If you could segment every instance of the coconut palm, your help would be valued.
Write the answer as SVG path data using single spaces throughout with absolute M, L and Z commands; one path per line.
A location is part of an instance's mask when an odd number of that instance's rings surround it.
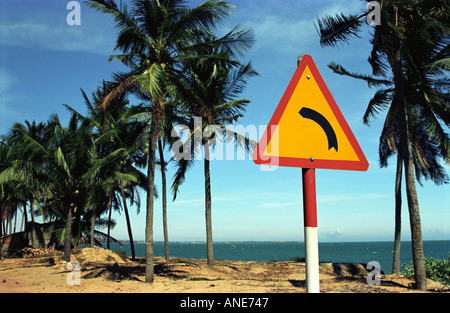
M 31 122 L 25 121 L 25 124 L 15 123 L 12 127 L 10 133 L 2 141 L 0 145 L 0 202 L 1 216 L 2 222 L 6 218 L 11 227 L 12 218 L 15 216 L 17 224 L 17 217 L 19 209 L 22 208 L 22 225 L 24 238 L 26 245 L 31 244 L 35 248 L 43 246 L 44 242 L 40 228 L 38 228 L 35 219 L 36 212 L 46 216 L 46 209 L 39 204 L 48 196 L 48 188 L 46 188 L 45 172 L 44 167 L 45 163 L 39 145 L 46 146 L 44 133 L 45 133 L 46 126 L 42 123 Z M 31 220 L 32 221 L 28 222 L 28 206 L 30 208 Z M 10 227 L 10 234 L 16 233 L 16 225 L 14 225 L 14 233 Z M 35 141 L 39 144 L 34 145 Z
M 412 121 L 408 120 L 408 112 L 417 113 L 428 132 L 433 134 L 435 144 L 440 147 L 436 151 L 440 157 L 448 160 L 448 138 L 439 121 L 449 126 L 448 93 L 439 92 L 439 86 L 448 86 L 442 72 L 448 70 L 448 60 L 449 6 L 447 2 L 438 0 L 430 1 L 419 0 L 406 2 L 385 0 L 381 4 L 381 25 L 376 26 L 371 42 L 373 47 L 369 60 L 375 76 L 385 78 L 388 72 L 392 73 L 393 86 L 376 94 L 377 100 L 370 104 L 368 112 L 375 112 L 381 105 L 389 105 L 389 101 L 379 101 L 388 98 L 386 93 L 393 93 L 392 102 L 395 106 L 398 138 L 398 156 L 403 164 L 405 171 L 406 188 L 410 218 L 414 269 L 417 289 L 426 290 L 426 281 L 420 215 L 415 182 L 413 145 L 411 141 L 413 131 L 410 126 Z M 322 45 L 332 46 L 356 36 L 360 30 L 362 23 L 357 15 L 345 16 L 341 14 L 334 17 L 326 16 L 318 20 Z
M 165 259 L 169 261 L 169 240 L 168 227 L 167 204 L 167 183 L 166 172 L 168 163 L 165 160 L 164 152 L 167 146 L 171 147 L 172 145 L 178 138 L 172 137 L 172 132 L 174 125 L 184 124 L 185 120 L 183 116 L 179 116 L 177 110 L 177 102 L 170 99 L 165 103 L 165 112 L 164 117 L 161 121 L 160 131 L 161 135 L 158 141 L 158 147 L 160 159 L 158 163 L 160 167 L 162 184 L 162 202 L 163 224 L 164 246 Z
M 85 195 L 89 193 L 87 184 L 83 177 L 90 167 L 90 156 L 93 152 L 92 127 L 87 119 L 80 119 L 76 114 L 72 114 L 68 127 L 62 126 L 57 115 L 52 115 L 48 123 L 50 133 L 52 134 L 48 147 L 43 147 L 43 152 L 47 166 L 47 179 L 52 196 L 48 201 L 60 212 L 64 218 L 65 225 L 64 230 L 64 260 L 69 263 L 70 259 L 72 240 L 72 224 L 76 224 L 80 222 L 81 216 L 87 205 Z M 76 227 L 73 231 L 77 232 L 74 237 L 79 238 L 80 234 L 80 228 Z
M 65 222 L 64 257 L 66 261 L 70 261 L 70 250 L 72 242 L 72 217 L 75 212 L 74 220 L 79 220 L 84 207 L 84 200 L 80 193 L 86 190 L 82 177 L 83 172 L 87 169 L 87 161 L 92 143 L 90 130 L 86 122 L 81 122 L 73 115 L 67 128 L 62 126 L 57 115 L 53 115 L 46 126 L 27 123 L 28 128 L 20 124 L 15 124 L 12 129 L 10 157 L 12 161 L 11 166 L 3 171 L 0 175 L 0 179 L 3 183 L 8 181 L 17 183 L 25 188 L 27 195 L 24 202 L 30 201 L 30 205 L 33 228 L 34 222 L 34 201 L 46 198 L 47 204 L 63 216 Z M 26 217 L 25 206 L 23 211 Z
M 120 194 L 122 207 L 125 214 L 131 250 L 132 258 L 135 259 L 134 243 L 127 202 L 128 197 L 133 205 L 139 198 L 136 188 L 142 187 L 147 178 L 132 164 L 136 164 L 141 167 L 145 166 L 146 134 L 145 130 L 146 124 L 136 119 L 140 114 L 141 106 L 130 108 L 125 94 L 120 94 L 112 100 L 109 106 L 102 110 L 98 106 L 106 90 L 106 82 L 92 94 L 92 103 L 83 90 L 82 91 L 88 113 L 88 118 L 94 129 L 94 139 L 95 153 L 92 157 L 92 164 L 85 177 L 92 188 L 96 188 L 98 192 L 91 193 L 92 204 L 91 225 L 91 246 L 94 241 L 94 222 L 107 208 L 110 216 L 113 208 L 119 208 L 118 202 L 115 198 L 115 192 Z M 110 228 L 111 223 L 108 223 L 107 245 L 109 249 Z M 66 106 L 73 112 L 81 116 L 75 109 Z M 103 210 L 99 209 L 103 205 Z
M 171 139 L 171 130 L 177 119 L 176 112 L 176 106 L 174 106 L 174 102 L 169 99 L 164 103 L 164 116 L 160 119 L 159 136 L 157 145 L 159 156 L 159 160 L 156 160 L 156 166 L 160 168 L 161 175 L 162 203 L 163 225 L 164 249 L 165 259 L 169 261 L 169 237 L 168 230 L 167 207 L 167 181 L 166 177 L 167 165 L 164 154 L 166 146 Z M 145 103 L 151 103 L 152 101 L 151 95 L 141 90 L 135 94 L 137 98 L 141 100 Z M 144 112 L 140 114 L 140 120 L 144 120 L 148 122 L 151 118 L 148 113 Z
M 40 123 L 25 121 L 25 124 L 15 123 L 12 127 L 8 139 L 10 145 L 7 158 L 10 162 L 9 167 L 4 169 L 0 175 L 0 181 L 4 183 L 11 183 L 15 184 L 15 195 L 19 190 L 23 198 L 21 201 L 24 205 L 24 213 L 26 217 L 26 203 L 30 208 L 31 220 L 30 224 L 26 223 L 26 231 L 28 235 L 28 226 L 30 226 L 31 232 L 31 246 L 36 248 L 39 244 L 36 232 L 35 213 L 35 204 L 49 192 L 46 186 L 46 176 L 44 170 L 44 161 L 41 147 L 47 146 L 48 142 L 48 137 L 45 123 Z
M 0 181 L 0 259 L 2 258 L 3 244 L 3 236 L 6 235 L 6 231 L 3 233 L 3 223 L 6 219 L 9 211 L 12 205 L 12 196 L 14 188 L 11 183 L 7 183 L 3 181 Z M 6 169 L 11 166 L 8 157 L 9 146 L 8 141 L 3 137 L 0 142 L 0 174 Z
M 207 1 L 194 8 L 188 8 L 183 0 L 132 0 L 130 9 L 122 3 L 119 7 L 113 0 L 94 0 L 85 2 L 90 6 L 106 14 L 110 14 L 114 17 L 118 31 L 116 50 L 120 50 L 123 54 L 113 56 L 109 59 L 117 59 L 132 69 L 126 73 L 117 73 L 111 87 L 110 91 L 104 98 L 102 106 L 106 107 L 111 99 L 132 85 L 136 85 L 151 95 L 152 101 L 149 110 L 151 117 L 148 156 L 148 175 L 146 233 L 146 282 L 152 283 L 154 278 L 153 243 L 153 202 L 156 158 L 155 153 L 160 121 L 164 115 L 164 104 L 166 100 L 168 83 L 176 76 L 179 59 L 189 57 L 201 43 L 206 34 L 224 18 L 230 16 L 231 6 L 223 1 Z M 229 38 L 246 35 L 235 31 L 226 36 L 226 40 L 220 42 L 225 46 L 232 46 L 240 49 L 240 40 L 229 40 Z
M 242 117 L 249 100 L 245 99 L 236 99 L 242 92 L 249 77 L 257 75 L 250 64 L 237 66 L 228 62 L 229 58 L 227 52 L 213 51 L 216 49 L 211 47 L 211 54 L 222 55 L 221 61 L 206 57 L 186 62 L 184 72 L 186 73 L 184 82 L 177 84 L 176 89 L 179 101 L 184 104 L 187 116 L 190 117 L 190 126 L 192 130 L 183 146 L 192 148 L 184 157 L 177 160 L 177 170 L 172 187 L 175 197 L 181 184 L 184 180 L 187 169 L 194 164 L 192 156 L 195 152 L 203 147 L 204 155 L 205 197 L 205 214 L 206 224 L 207 258 L 209 266 L 213 267 L 212 206 L 210 168 L 210 149 L 219 144 L 221 137 L 230 142 L 234 141 L 238 147 L 242 147 L 248 150 L 254 149 L 255 143 L 244 136 L 227 129 L 226 126 L 236 122 Z M 198 141 L 196 135 L 200 131 L 203 135 Z M 196 122 L 200 118 L 201 122 Z
M 394 101 L 394 84 L 392 80 L 379 78 L 361 74 L 351 73 L 338 64 L 333 62 L 328 65 L 336 74 L 343 75 L 366 81 L 370 87 L 382 87 L 375 94 L 368 107 L 363 119 L 364 123 L 369 126 L 372 119 L 384 110 L 388 110 L 380 139 L 379 151 L 380 167 L 388 167 L 388 160 L 395 152 L 397 155 L 397 165 L 395 187 L 395 230 L 393 271 L 394 274 L 399 273 L 400 269 L 401 218 L 401 188 L 403 168 L 403 163 L 400 148 L 400 140 L 396 105 Z M 415 172 L 417 181 L 421 184 L 422 178 L 432 180 L 436 185 L 447 184 L 448 180 L 445 170 L 439 160 L 442 155 L 444 160 L 448 160 L 450 151 L 446 147 L 448 140 L 441 141 L 436 133 L 426 127 L 426 120 L 424 116 L 420 116 L 415 108 L 418 104 L 410 103 L 416 100 L 412 96 L 414 92 L 407 92 L 408 110 L 408 125 Z M 417 83 L 413 81 L 406 84 L 410 89 L 414 90 Z

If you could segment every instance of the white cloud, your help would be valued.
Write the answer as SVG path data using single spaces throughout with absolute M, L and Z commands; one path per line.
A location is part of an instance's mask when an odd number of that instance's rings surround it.
M 336 202 L 342 202 L 359 201 L 363 200 L 364 201 L 368 201 L 380 199 L 386 199 L 390 197 L 390 195 L 380 194 L 336 194 L 334 195 L 325 195 L 323 196 L 319 195 L 317 201 L 321 203 Z
M 315 26 L 316 21 L 318 17 L 326 15 L 334 15 L 341 12 L 346 14 L 358 12 L 362 8 L 358 6 L 358 2 L 346 0 L 340 1 L 315 2 L 313 3 L 297 2 L 286 4 L 278 2 L 268 3 L 261 9 L 259 2 L 257 10 L 260 12 L 257 17 L 252 12 L 256 9 L 251 5 L 246 9 L 244 22 L 246 27 L 250 27 L 254 30 L 256 39 L 256 48 L 267 49 L 275 49 L 280 52 L 280 47 L 283 47 L 281 52 L 288 54 L 296 53 L 300 50 L 310 51 L 312 47 L 317 48 L 319 44 L 319 36 Z
M 325 235 L 328 237 L 338 237 L 342 236 L 342 232 L 340 228 L 336 228 L 332 230 L 326 232 Z
M 272 15 L 268 15 L 258 21 L 248 22 L 249 26 L 254 30 L 257 42 L 264 46 L 268 45 L 276 47 L 283 42 L 303 42 L 311 40 L 317 35 L 312 20 L 295 20 L 295 21 L 287 19 L 282 16 Z
M 10 104 L 15 101 L 15 96 L 11 92 L 11 87 L 15 84 L 16 80 L 6 69 L 0 68 L 0 115 L 2 119 L 16 118 L 20 114 L 10 108 L 15 107 Z
M 62 23 L 57 24 L 51 20 L 47 22 L 33 21 L 29 21 L 13 23 L 4 23 L 0 24 L 0 45 L 33 48 L 43 48 L 51 50 L 81 52 L 85 52 L 109 55 L 112 51 L 114 42 L 114 38 L 106 32 L 104 27 L 94 26 L 72 26 Z
M 0 68 L 0 94 L 2 94 L 6 92 L 11 86 L 14 82 L 14 80 L 12 76 L 10 75 L 8 71 L 2 68 Z

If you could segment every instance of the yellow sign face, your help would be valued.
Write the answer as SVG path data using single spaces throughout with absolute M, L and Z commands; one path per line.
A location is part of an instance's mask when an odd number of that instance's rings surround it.
M 353 134 L 323 80 L 314 62 L 310 56 L 304 56 L 264 135 L 255 152 L 254 159 L 257 164 L 261 164 L 310 168 L 319 168 L 357 170 L 367 170 L 368 163 Z

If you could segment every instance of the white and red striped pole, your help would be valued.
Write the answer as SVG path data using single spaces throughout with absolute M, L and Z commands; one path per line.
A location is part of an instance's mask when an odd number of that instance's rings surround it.
M 306 289 L 307 293 L 320 293 L 319 278 L 319 254 L 318 243 L 317 220 L 316 188 L 315 177 L 315 169 L 303 169 L 303 191 L 304 213 L 305 241 L 306 281 Z

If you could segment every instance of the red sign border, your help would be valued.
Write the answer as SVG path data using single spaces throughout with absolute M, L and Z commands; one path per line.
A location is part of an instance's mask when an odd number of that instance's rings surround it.
M 291 80 L 263 135 L 253 154 L 253 159 L 256 164 L 263 165 L 306 168 L 342 170 L 357 171 L 367 171 L 370 166 L 363 152 L 343 115 L 322 77 L 313 59 L 310 55 L 304 55 Z M 312 161 L 311 159 L 267 156 L 261 156 L 265 151 L 288 104 L 307 66 L 309 68 L 326 100 L 360 161 L 326 160 L 316 159 Z

